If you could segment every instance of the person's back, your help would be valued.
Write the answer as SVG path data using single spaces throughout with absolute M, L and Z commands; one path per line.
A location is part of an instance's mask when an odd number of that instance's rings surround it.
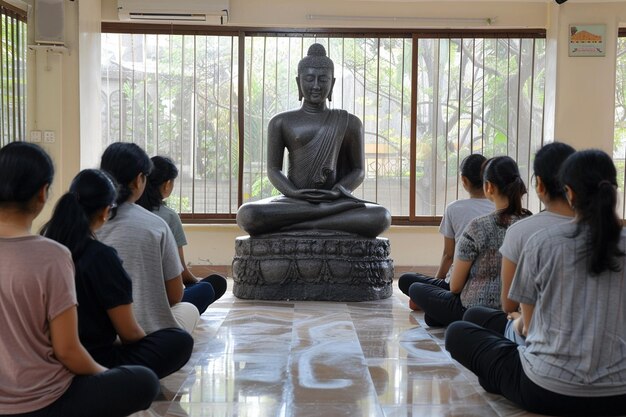
M 168 226 L 161 218 L 135 204 L 125 203 L 118 207 L 116 216 L 101 228 L 97 234 L 98 239 L 104 243 L 116 249 L 123 262 L 124 267 L 132 278 L 134 299 L 133 308 L 138 322 L 147 333 L 166 328 L 179 327 L 169 307 L 165 284 L 168 279 L 178 276 L 182 270 L 178 258 L 178 253 Z
M 496 308 L 500 308 L 500 291 L 501 285 L 500 281 L 501 255 L 498 250 L 504 240 L 507 229 L 529 214 L 509 215 L 505 224 L 499 221 L 500 215 L 497 211 L 477 218 L 469 223 L 458 242 L 455 257 L 462 260 L 469 260 L 473 261 L 466 283 L 461 292 L 460 297 L 463 304 L 467 308 L 478 305 Z
M 626 394 L 626 273 L 623 256 L 619 261 L 619 271 L 606 270 L 596 276 L 590 276 L 588 271 L 589 259 L 585 252 L 589 236 L 587 227 L 577 234 L 577 224 L 568 222 L 538 232 L 530 238 L 518 265 L 519 274 L 515 279 L 510 293 L 520 302 L 531 302 L 539 291 L 542 296 L 536 298 L 532 321 L 526 340 L 526 347 L 520 347 L 520 355 L 525 372 L 530 379 L 541 386 L 564 395 L 582 396 Z M 622 252 L 626 252 L 626 230 L 622 230 L 618 246 Z M 523 280 L 516 285 L 518 279 Z
M 511 225 L 507 232 L 504 240 L 500 249 L 502 255 L 516 262 L 518 261 L 524 246 L 530 237 L 537 232 L 553 226 L 572 221 L 574 217 L 548 211 L 543 211 L 523 219 Z
M 52 344 L 47 334 L 47 320 L 56 318 L 58 314 L 75 305 L 76 301 L 73 278 L 74 267 L 68 250 L 55 242 L 39 236 L 26 236 L 13 238 L 0 238 L 0 313 L 0 326 L 3 330 L 0 342 L 0 414 L 17 414 L 40 409 L 50 404 L 64 393 L 72 381 L 74 375 L 54 356 Z
M 461 237 L 463 232 L 469 223 L 474 219 L 493 212 L 495 208 L 494 203 L 485 198 L 468 198 L 454 201 L 448 204 L 445 211 L 445 214 L 439 229 L 444 236 L 454 238 L 456 242 Z

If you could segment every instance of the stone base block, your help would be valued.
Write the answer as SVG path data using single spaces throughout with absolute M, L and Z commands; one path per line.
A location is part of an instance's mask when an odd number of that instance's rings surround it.
M 358 301 L 374 300 L 387 298 L 392 295 L 393 272 L 393 262 L 390 256 L 390 244 L 386 238 L 369 239 L 349 234 L 326 232 L 288 233 L 272 234 L 255 237 L 245 236 L 236 239 L 236 253 L 233 262 L 234 287 L 233 292 L 236 297 L 244 299 L 279 300 Z

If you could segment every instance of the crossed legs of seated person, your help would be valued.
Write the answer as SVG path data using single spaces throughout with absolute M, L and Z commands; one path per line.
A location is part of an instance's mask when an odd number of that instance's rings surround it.
M 184 302 L 188 302 L 196 306 L 200 315 L 205 312 L 210 304 L 211 304 L 217 300 L 225 293 L 227 286 L 226 280 L 223 276 L 216 274 L 212 274 L 207 277 L 197 282 L 186 286 L 182 300 Z
M 453 358 L 478 376 L 480 385 L 488 392 L 502 395 L 525 410 L 535 413 L 551 415 L 584 416 L 608 416 L 623 415 L 626 408 L 626 395 L 598 397 L 577 397 L 560 394 L 543 388 L 529 379 L 523 368 L 520 357 L 519 346 L 495 331 L 481 327 L 473 323 L 462 321 L 450 324 L 446 331 L 445 346 Z
M 418 273 L 405 273 L 399 278 L 398 282 L 398 286 L 401 291 L 408 296 L 410 286 L 414 283 L 421 283 L 433 285 L 437 286 L 446 290 L 449 290 L 449 285 L 445 279 L 440 279 L 432 277 Z M 411 299 L 409 302 L 409 307 L 413 310 L 420 310 L 419 306 Z
M 442 285 L 447 285 L 444 280 L 431 278 L 432 282 L 415 282 L 410 285 L 409 290 L 409 295 L 414 304 L 424 311 L 424 317 L 426 324 L 432 327 L 444 327 L 455 321 L 461 320 L 466 309 L 461 302 L 460 296 L 446 289 L 442 288 Z M 443 284 L 438 281 L 444 281 Z
M 169 328 L 150 333 L 140 340 L 134 343 L 109 346 L 98 349 L 89 349 L 89 352 L 97 362 L 108 368 L 123 365 L 142 365 L 152 370 L 160 379 L 175 372 L 187 363 L 191 355 L 194 343 L 192 336 L 183 329 Z
M 463 321 L 467 321 L 478 325 L 481 327 L 492 330 L 521 346 L 525 346 L 526 342 L 525 337 L 518 333 L 515 329 L 515 321 L 509 318 L 508 314 L 501 310 L 480 306 L 475 306 L 467 309 L 463 316 Z
M 52 416 L 75 417 L 118 417 L 127 416 L 135 412 L 148 409 L 160 391 L 160 384 L 154 372 L 142 366 L 120 366 L 95 375 L 81 376 L 75 376 L 66 391 L 57 399 L 50 404 L 38 410 L 26 413 L 10 415 L 24 417 L 48 417 Z

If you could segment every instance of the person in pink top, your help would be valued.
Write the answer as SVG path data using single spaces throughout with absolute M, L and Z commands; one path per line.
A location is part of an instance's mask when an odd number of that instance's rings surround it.
M 38 146 L 23 142 L 13 142 L 0 149 L 0 264 L 0 327 L 2 334 L 0 341 L 0 416 L 100 416 L 104 417 L 125 416 L 149 407 L 159 391 L 158 377 L 150 369 L 139 366 L 125 366 L 108 369 L 96 363 L 78 340 L 76 294 L 74 283 L 74 267 L 69 250 L 56 242 L 31 233 L 32 223 L 44 207 L 54 172 L 50 157 Z

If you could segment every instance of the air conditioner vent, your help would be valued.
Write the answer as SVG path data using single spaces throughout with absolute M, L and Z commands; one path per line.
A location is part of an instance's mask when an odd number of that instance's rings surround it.
M 228 23 L 228 14 L 229 0 L 224 0 L 118 0 L 118 16 L 121 21 L 135 21 L 160 23 L 169 22 L 179 24 L 196 24 L 219 25 Z

